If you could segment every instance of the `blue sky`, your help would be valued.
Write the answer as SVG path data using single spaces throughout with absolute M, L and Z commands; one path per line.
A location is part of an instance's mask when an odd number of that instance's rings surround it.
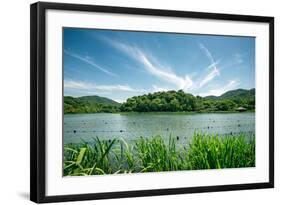
M 65 28 L 63 33 L 64 37 L 64 96 L 74 96 L 97 95 L 107 97 L 120 102 L 124 102 L 129 97 L 137 95 L 141 95 L 152 92 L 183 89 L 185 92 L 201 96 L 214 95 L 218 96 L 229 90 L 240 88 L 248 89 L 255 88 L 255 38 L 251 37 L 241 37 L 206 35 L 198 35 L 167 33 L 123 31 L 88 29 L 69 28 Z

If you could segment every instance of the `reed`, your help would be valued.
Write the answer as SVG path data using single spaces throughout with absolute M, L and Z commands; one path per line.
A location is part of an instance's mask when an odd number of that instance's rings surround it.
M 232 136 L 220 137 L 217 135 L 209 135 L 195 134 L 188 150 L 187 155 L 187 159 L 189 162 L 190 169 L 194 170 L 199 169 L 213 169 L 230 168 L 253 167 L 255 166 L 255 139 L 253 138 L 247 139 L 245 135 L 241 134 L 237 136 Z
M 95 175 L 111 174 L 126 173 L 155 172 L 169 171 L 186 170 L 211 169 L 233 168 L 248 167 L 255 167 L 255 141 L 253 135 L 250 139 L 243 134 L 223 136 L 195 133 L 190 143 L 186 146 L 177 146 L 175 137 L 170 136 L 168 142 L 165 143 L 164 138 L 158 135 L 148 138 L 140 137 L 131 143 L 127 143 L 124 139 L 102 140 L 98 138 L 94 138 L 91 144 L 83 141 L 78 144 L 68 144 L 64 146 L 64 176 Z

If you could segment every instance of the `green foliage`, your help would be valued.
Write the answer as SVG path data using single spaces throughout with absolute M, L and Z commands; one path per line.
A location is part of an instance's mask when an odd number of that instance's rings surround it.
M 64 113 L 97 113 L 102 112 L 106 113 L 123 112 L 164 112 L 162 111 L 171 112 L 206 112 L 229 111 L 235 111 L 238 107 L 242 107 L 248 110 L 255 110 L 255 89 L 247 90 L 239 89 L 235 90 L 229 91 L 219 97 L 213 96 L 202 97 L 198 96 L 194 96 L 183 91 L 182 90 L 176 91 L 159 92 L 151 93 L 140 96 L 135 96 L 127 99 L 126 103 L 120 104 L 107 98 L 96 96 L 87 96 L 75 98 L 68 96 L 64 97 Z
M 95 138 L 93 147 L 84 142 L 81 144 L 70 144 L 64 147 L 64 175 L 95 175 L 100 174 L 111 173 L 112 169 L 110 163 L 111 159 L 110 158 L 110 152 L 116 140 L 111 141 L 113 142 L 103 141 L 99 140 L 99 138 Z
M 107 113 L 118 112 L 120 104 L 110 99 L 102 97 L 96 96 L 88 96 L 80 97 L 76 98 L 68 96 L 64 96 L 64 113 L 95 113 L 102 112 Z
M 249 90 L 242 89 L 232 90 L 225 93 L 218 97 L 212 96 L 208 96 L 204 98 L 207 99 L 208 99 L 220 101 L 226 101 L 230 102 L 231 101 L 238 107 L 243 107 L 249 110 L 254 110 L 255 108 L 255 90 L 254 88 Z
M 191 144 L 190 145 L 187 157 L 189 159 L 190 167 L 193 169 L 211 169 L 232 168 L 247 167 L 251 167 L 255 166 L 255 143 L 254 139 L 250 139 L 247 143 L 246 138 L 243 134 L 239 136 L 233 137 L 227 137 L 221 138 L 217 136 L 213 135 L 213 136 L 209 135 L 195 134 Z
M 243 107 L 248 110 L 255 110 L 255 89 L 248 90 L 238 89 L 226 93 L 219 97 L 212 96 L 204 97 L 196 96 L 196 97 L 181 90 L 177 91 L 158 92 L 151 94 L 147 94 L 140 96 L 135 96 L 131 98 L 127 99 L 127 101 L 121 105 L 120 110 L 122 111 L 129 112 L 133 111 L 138 112 L 155 112 L 162 111 L 173 112 L 177 111 L 194 112 L 205 112 L 228 111 L 235 111 L 239 107 Z
M 95 175 L 127 173 L 154 172 L 184 170 L 211 169 L 233 168 L 246 167 L 251 167 L 255 166 L 255 142 L 254 137 L 249 139 L 243 134 L 235 136 L 231 135 L 230 136 L 220 137 L 216 135 L 207 135 L 196 133 L 188 146 L 176 146 L 176 139 L 170 136 L 166 144 L 161 136 L 156 136 L 149 138 L 145 138 L 141 137 L 137 139 L 129 145 L 124 139 L 119 140 L 115 139 L 111 141 L 107 140 L 102 140 L 94 137 L 92 146 L 84 142 L 80 144 L 68 144 L 64 146 L 64 176 Z
M 165 144 L 163 138 L 160 136 L 156 136 L 149 139 L 147 139 L 142 137 L 138 140 L 136 142 L 135 146 L 138 159 L 140 160 L 141 172 L 152 172 L 179 170 L 178 159 L 178 154 L 176 150 L 175 139 L 170 136 L 168 145 Z

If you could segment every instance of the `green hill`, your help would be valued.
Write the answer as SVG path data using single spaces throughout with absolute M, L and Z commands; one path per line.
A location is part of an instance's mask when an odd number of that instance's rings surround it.
M 220 96 L 207 96 L 204 98 L 209 99 L 229 99 L 233 100 L 239 98 L 243 98 L 243 99 L 247 98 L 247 99 L 251 98 L 255 98 L 255 88 L 249 90 L 243 89 L 239 89 L 228 91 L 223 94 Z
M 240 106 L 251 110 L 255 108 L 255 88 L 249 90 L 243 89 L 239 89 L 228 91 L 220 96 L 216 97 L 217 96 L 209 96 L 205 97 L 205 99 L 214 100 L 229 100 L 239 105 Z
M 236 90 L 232 90 L 225 93 L 218 98 L 223 99 L 229 99 L 233 100 L 242 99 L 240 100 L 245 99 L 254 99 L 255 97 L 255 89 L 246 90 L 244 89 L 238 89 Z
M 119 103 L 110 99 L 104 97 L 96 96 L 89 96 L 77 97 L 77 98 L 69 96 L 65 96 L 64 99 L 64 113 L 88 113 L 107 112 L 115 112 L 119 110 L 118 108 L 120 105 Z
M 78 99 L 82 102 L 86 102 L 100 104 L 106 105 L 117 106 L 117 107 L 120 106 L 120 103 L 117 102 L 108 98 L 104 97 L 102 97 L 94 95 L 95 96 L 86 96 L 76 98 Z
M 108 98 L 97 96 L 85 96 L 76 98 L 69 96 L 64 96 L 64 113 L 88 113 L 111 112 L 109 113 L 118 112 L 183 112 L 210 112 L 231 111 L 235 111 L 239 108 L 245 110 L 255 110 L 255 89 L 246 90 L 244 89 L 238 89 L 236 90 L 232 90 L 225 93 L 220 96 L 213 96 L 201 97 L 192 95 L 181 90 L 177 91 L 156 92 L 134 97 L 128 98 L 127 101 L 121 104 Z
M 206 97 L 194 96 L 185 92 L 181 90 L 177 91 L 172 91 L 151 93 L 140 96 L 135 96 L 131 98 L 128 98 L 126 102 L 121 105 L 120 110 L 128 112 L 132 111 L 139 112 L 163 111 L 174 112 L 180 111 L 191 112 L 207 112 L 230 111 L 236 111 L 237 108 L 241 107 L 245 110 L 255 110 L 255 89 L 248 90 L 240 89 L 229 91 L 219 96 L 208 96 Z

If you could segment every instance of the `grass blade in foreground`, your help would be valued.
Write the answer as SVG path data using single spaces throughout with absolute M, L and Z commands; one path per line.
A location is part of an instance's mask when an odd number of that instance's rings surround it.
M 251 167 L 255 167 L 255 143 L 254 136 L 249 139 L 243 134 L 233 136 L 233 135 L 222 137 L 215 135 L 195 133 L 188 147 L 177 148 L 176 141 L 171 135 L 167 144 L 161 136 L 156 136 L 149 138 L 145 138 L 141 137 L 129 145 L 123 139 L 119 140 L 115 139 L 111 141 L 101 140 L 98 138 L 93 139 L 93 146 L 85 142 L 78 144 L 69 144 L 64 146 L 64 176 L 94 175 L 107 174 L 128 173 L 151 172 L 186 170 L 213 169 L 232 168 Z
M 222 137 L 207 135 L 195 134 L 188 150 L 187 156 L 187 160 L 189 160 L 190 165 L 190 169 L 213 169 L 230 168 L 253 167 L 255 166 L 255 143 L 254 138 L 247 141 L 245 135 L 233 136 Z

